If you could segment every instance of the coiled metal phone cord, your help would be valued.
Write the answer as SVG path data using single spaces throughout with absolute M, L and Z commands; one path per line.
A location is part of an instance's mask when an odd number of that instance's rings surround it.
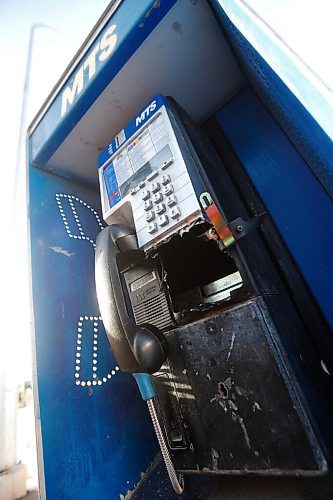
M 173 465 L 168 449 L 166 442 L 159 423 L 156 411 L 154 404 L 153 399 L 148 399 L 147 402 L 148 407 L 151 418 L 155 431 L 160 447 L 161 451 L 165 464 L 171 483 L 174 489 L 177 494 L 182 494 L 184 487 L 184 479 L 182 474 L 180 474 L 178 479 L 177 473 Z

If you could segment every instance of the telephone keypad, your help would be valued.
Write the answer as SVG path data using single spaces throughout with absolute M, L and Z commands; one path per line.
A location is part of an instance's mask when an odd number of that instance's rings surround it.
M 180 216 L 180 208 L 177 206 L 176 206 L 171 209 L 170 214 L 171 218 L 174 219 Z
M 161 181 L 163 185 L 164 185 L 168 184 L 171 180 L 170 174 L 166 173 L 168 174 L 163 174 L 162 179 Z
M 168 216 L 165 214 L 158 216 L 158 225 L 162 227 L 168 224 Z
M 162 203 L 160 203 L 156 205 L 155 209 L 157 214 L 161 214 L 165 212 L 166 210 L 165 205 Z
M 147 222 L 151 222 L 155 217 L 155 213 L 151 210 L 149 210 L 145 215 L 145 219 Z
M 153 233 L 157 231 L 157 226 L 156 222 L 151 222 L 150 224 L 149 222 L 147 229 L 149 233 Z
M 152 193 L 155 193 L 160 190 L 160 186 L 158 182 L 152 182 L 150 186 Z
M 145 189 L 146 190 L 143 190 L 141 194 L 142 200 L 144 200 L 144 201 L 149 199 L 150 195 L 150 192 L 149 191 Z
M 163 197 L 161 192 L 159 192 L 155 193 L 152 197 L 152 199 L 154 203 L 158 203 L 162 201 Z
M 169 195 L 173 193 L 173 186 L 172 184 L 168 184 L 163 187 L 163 193 L 168 196 Z
M 147 211 L 151 209 L 152 207 L 152 201 L 150 200 L 146 200 L 145 202 L 144 200 L 143 207 L 145 211 Z
M 168 206 L 170 207 L 174 206 L 177 202 L 176 197 L 173 193 L 172 195 L 168 196 L 166 200 Z
M 175 179 L 171 179 L 171 174 L 165 173 L 162 165 L 161 170 L 157 171 L 156 180 L 145 185 L 145 189 L 141 190 L 140 195 L 144 216 L 144 226 L 147 233 L 157 235 L 173 225 L 181 218 L 182 211 L 181 206 L 177 204 L 179 201 L 176 196 L 175 191 L 178 193 L 179 180 Z M 150 178 L 145 180 L 151 180 L 152 175 Z M 139 186 L 136 187 L 138 192 Z M 172 161 L 168 164 L 174 163 Z

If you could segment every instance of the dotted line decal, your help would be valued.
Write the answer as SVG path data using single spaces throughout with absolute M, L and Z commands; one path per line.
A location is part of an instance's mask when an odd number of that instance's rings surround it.
M 117 366 L 104 376 L 100 378 L 97 374 L 98 358 L 98 340 L 99 324 L 102 320 L 102 317 L 92 316 L 80 316 L 77 326 L 77 341 L 75 365 L 75 371 L 74 375 L 75 379 L 75 384 L 78 386 L 92 386 L 101 385 L 111 379 L 119 371 L 119 367 Z M 87 336 L 87 340 L 90 340 L 91 333 L 93 335 L 92 356 L 92 379 L 81 379 L 82 344 L 83 340 L 83 336 Z M 89 321 L 88 328 L 83 326 L 83 325 Z
M 91 206 L 79 198 L 73 195 L 63 194 L 57 193 L 55 196 L 58 207 L 64 224 L 68 235 L 71 238 L 85 240 L 91 243 L 95 249 L 96 245 L 93 239 L 86 235 L 82 227 L 82 225 L 77 212 L 76 205 L 80 204 L 85 207 L 92 212 L 100 229 L 103 229 L 104 227 L 98 214 Z M 64 200 L 67 200 L 73 214 L 76 226 L 75 230 L 75 234 L 71 231 L 70 227 L 63 204 Z

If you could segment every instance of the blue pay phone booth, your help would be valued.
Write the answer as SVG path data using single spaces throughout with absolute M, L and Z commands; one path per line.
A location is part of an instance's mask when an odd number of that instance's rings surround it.
M 168 481 L 148 412 L 131 374 L 147 373 L 154 389 L 156 415 L 173 467 L 185 477 L 183 498 L 215 498 L 227 489 L 231 494 L 285 495 L 286 484 L 295 495 L 306 487 L 325 491 L 332 458 L 332 393 L 330 376 L 332 364 L 332 240 L 331 139 L 242 32 L 235 19 L 246 14 L 216 1 L 125 1 L 112 5 L 29 129 L 29 176 L 31 264 L 36 373 L 35 384 L 41 494 L 49 499 L 70 498 L 177 498 Z M 136 243 L 130 248 L 113 237 L 117 256 L 107 247 L 102 269 L 115 269 L 108 274 L 113 292 L 96 302 L 95 263 L 105 242 L 119 226 Z M 162 344 L 158 361 L 140 350 L 136 327 L 140 325 Z M 288 483 L 285 478 L 297 476 L 305 479 Z M 276 476 L 267 485 L 261 476 Z

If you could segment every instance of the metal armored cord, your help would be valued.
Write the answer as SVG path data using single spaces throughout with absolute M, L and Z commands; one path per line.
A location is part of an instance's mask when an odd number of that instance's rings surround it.
M 148 407 L 151 418 L 155 431 L 160 447 L 161 451 L 165 464 L 171 483 L 174 489 L 177 494 L 182 494 L 184 487 L 184 482 L 183 475 L 179 473 L 179 479 L 177 473 L 173 465 L 167 446 L 165 439 L 160 426 L 154 405 L 153 399 L 148 399 L 147 402 Z

